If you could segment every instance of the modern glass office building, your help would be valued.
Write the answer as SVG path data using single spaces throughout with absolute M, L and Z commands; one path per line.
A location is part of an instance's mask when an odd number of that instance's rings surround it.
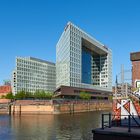
M 56 49 L 56 87 L 58 88 L 61 86 L 65 86 L 76 87 L 80 88 L 93 89 L 112 92 L 112 51 L 104 45 L 95 39 L 79 28 L 70 22 L 66 25 L 66 26 L 57 44 Z
M 16 60 L 16 67 L 13 73 L 12 82 L 12 87 L 13 93 L 17 93 L 18 91 L 22 91 L 22 90 L 34 93 L 36 90 L 53 91 L 55 90 L 56 86 L 56 68 L 54 63 L 50 62 L 35 58 L 31 57 L 17 57 Z

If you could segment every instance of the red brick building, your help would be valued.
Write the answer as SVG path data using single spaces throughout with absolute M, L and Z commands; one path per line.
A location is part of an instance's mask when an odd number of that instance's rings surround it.
M 133 87 L 137 87 L 138 85 L 139 83 L 140 85 L 140 52 L 135 52 L 130 54 L 130 59 L 132 63 L 132 85 Z
M 6 95 L 8 93 L 12 92 L 11 86 L 9 85 L 2 85 L 4 86 L 0 86 L 0 98 L 2 95 Z

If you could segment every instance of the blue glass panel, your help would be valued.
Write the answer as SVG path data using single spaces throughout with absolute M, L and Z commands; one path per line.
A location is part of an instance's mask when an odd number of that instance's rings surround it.
M 82 48 L 82 83 L 91 84 L 91 59 L 92 57 L 90 52 L 84 48 Z

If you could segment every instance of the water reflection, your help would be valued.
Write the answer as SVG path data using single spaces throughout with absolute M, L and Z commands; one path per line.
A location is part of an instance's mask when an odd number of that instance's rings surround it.
M 100 122 L 101 114 L 102 112 L 91 112 L 87 113 L 82 113 L 71 115 L 67 114 L 59 115 L 27 115 L 19 117 L 20 116 L 10 116 L 12 117 L 6 116 L 0 116 L 0 139 L 5 140 L 88 140 L 92 139 L 92 135 L 91 130 L 100 126 Z

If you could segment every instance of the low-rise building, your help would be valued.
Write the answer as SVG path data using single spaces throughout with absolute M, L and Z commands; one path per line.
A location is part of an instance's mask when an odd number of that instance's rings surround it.
M 3 96 L 7 95 L 8 93 L 12 92 L 12 90 L 11 85 L 3 85 L 1 86 L 0 87 L 0 98 Z

